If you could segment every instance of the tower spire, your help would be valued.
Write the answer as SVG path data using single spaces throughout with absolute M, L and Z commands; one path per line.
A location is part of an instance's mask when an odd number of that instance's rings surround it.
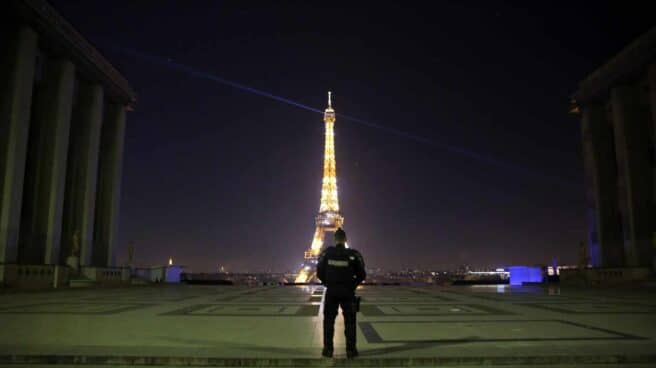
M 337 184 L 336 165 L 335 155 L 334 134 L 335 112 L 331 105 L 332 95 L 330 91 L 328 93 L 328 106 L 324 112 L 325 134 L 324 161 L 324 166 L 321 196 L 320 213 L 330 212 L 339 213 Z

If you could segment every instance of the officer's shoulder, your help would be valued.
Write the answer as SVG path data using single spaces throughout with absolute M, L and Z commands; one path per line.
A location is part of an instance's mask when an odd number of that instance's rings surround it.
M 348 248 L 349 253 L 353 255 L 360 256 L 361 256 L 361 253 L 357 250 L 352 248 Z
M 349 257 L 349 258 L 354 260 L 357 259 L 363 259 L 363 258 L 360 252 L 354 249 L 349 248 L 348 250 L 347 248 L 347 254 Z
M 324 248 L 322 252 L 322 254 L 333 253 L 336 248 L 333 246 L 329 246 L 325 248 Z

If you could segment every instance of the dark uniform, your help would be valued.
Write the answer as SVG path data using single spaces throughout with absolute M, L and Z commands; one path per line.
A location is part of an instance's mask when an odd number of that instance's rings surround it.
M 327 288 L 324 305 L 324 351 L 332 357 L 333 346 L 334 324 L 338 311 L 338 307 L 341 307 L 344 319 L 345 329 L 347 356 L 352 357 L 357 356 L 356 343 L 356 321 L 355 290 L 360 283 L 365 280 L 366 276 L 363 258 L 357 250 L 347 248 L 342 244 L 326 248 L 320 255 L 317 266 L 317 276 Z

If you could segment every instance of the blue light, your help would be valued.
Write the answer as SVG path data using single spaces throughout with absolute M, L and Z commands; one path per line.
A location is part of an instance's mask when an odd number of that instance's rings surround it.
M 506 268 L 510 274 L 510 285 L 521 285 L 525 282 L 539 283 L 543 282 L 542 270 L 540 267 L 518 266 L 511 266 Z

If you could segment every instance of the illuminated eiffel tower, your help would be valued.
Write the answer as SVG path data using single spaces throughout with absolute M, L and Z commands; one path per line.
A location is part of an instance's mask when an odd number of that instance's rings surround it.
M 334 140 L 334 134 L 335 112 L 331 105 L 331 92 L 328 92 L 328 106 L 325 110 L 324 114 L 325 130 L 325 142 L 323 175 L 320 206 L 319 213 L 315 219 L 316 227 L 313 239 L 309 249 L 305 252 L 303 265 L 296 279 L 298 283 L 313 282 L 316 280 L 316 269 L 317 259 L 322 250 L 325 233 L 329 231 L 333 232 L 342 226 L 344 220 L 339 211 Z

